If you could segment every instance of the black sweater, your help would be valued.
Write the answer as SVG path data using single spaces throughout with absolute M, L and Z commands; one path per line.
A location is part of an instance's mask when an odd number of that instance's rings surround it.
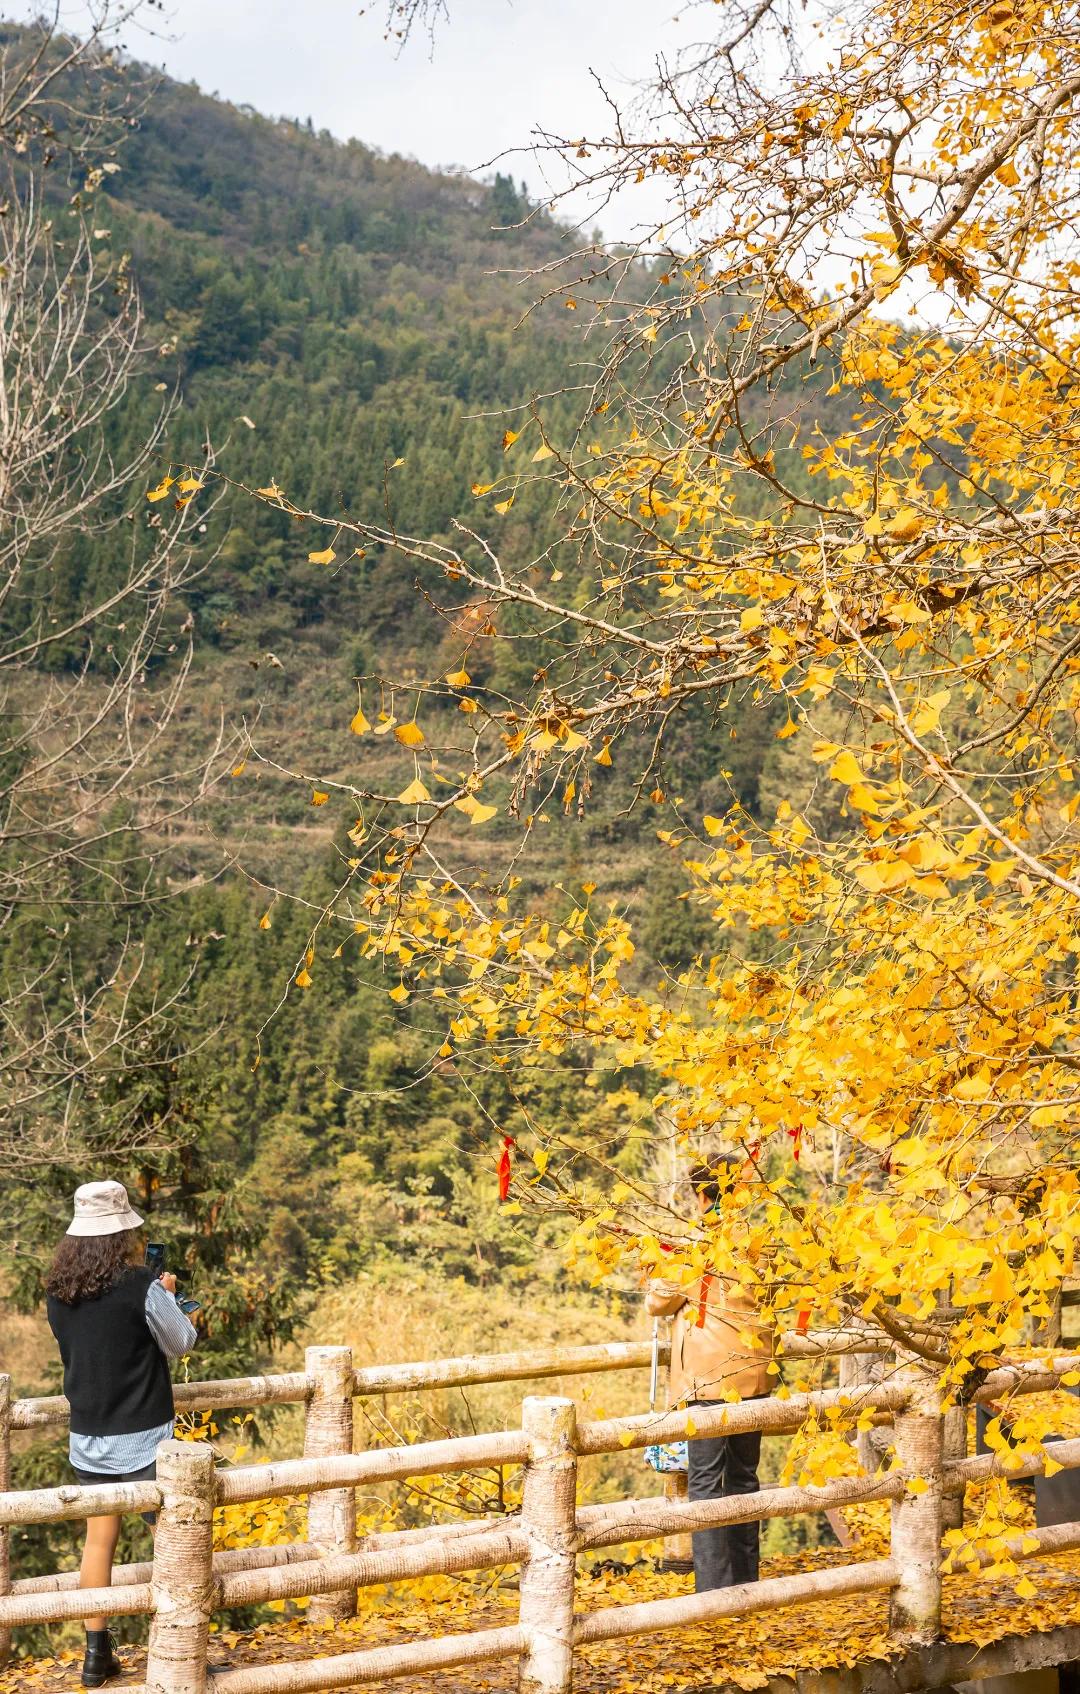
M 166 1423 L 174 1414 L 173 1390 L 167 1362 L 146 1321 L 145 1306 L 147 1291 L 155 1278 L 153 1270 L 140 1266 L 131 1268 L 103 1295 L 69 1305 L 50 1295 L 47 1300 L 48 1320 L 58 1343 L 64 1367 L 64 1392 L 71 1406 L 71 1431 L 90 1436 L 119 1435 L 143 1431 Z

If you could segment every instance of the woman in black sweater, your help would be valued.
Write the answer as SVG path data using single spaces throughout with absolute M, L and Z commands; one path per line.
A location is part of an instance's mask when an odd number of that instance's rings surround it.
M 153 1479 L 158 1444 L 172 1436 L 174 1423 L 173 1390 L 167 1361 L 190 1352 L 198 1334 L 175 1302 L 175 1277 L 157 1274 L 144 1265 L 140 1231 L 143 1221 L 130 1206 L 126 1189 L 119 1182 L 93 1182 L 77 1189 L 72 1222 L 56 1253 L 46 1281 L 48 1317 L 64 1364 L 64 1391 L 71 1407 L 69 1457 L 78 1481 L 86 1484 Z M 80 1575 L 81 1588 L 109 1586 L 121 1519 L 117 1514 L 88 1518 Z M 86 1618 L 87 1643 L 82 1678 L 85 1687 L 98 1687 L 122 1670 L 104 1615 Z

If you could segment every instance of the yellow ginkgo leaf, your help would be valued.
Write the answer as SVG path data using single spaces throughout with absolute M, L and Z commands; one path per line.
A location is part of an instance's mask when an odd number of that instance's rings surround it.
M 399 802 L 406 805 L 419 804 L 430 800 L 430 795 L 424 784 L 419 778 L 415 778 L 397 797 Z
M 361 706 L 357 711 L 350 723 L 350 729 L 352 733 L 359 735 L 367 733 L 371 730 L 371 725 L 364 713 Z
M 860 783 L 864 780 L 863 773 L 856 758 L 850 750 L 844 749 L 839 754 L 830 768 L 829 774 L 832 778 L 849 786 Z
M 157 502 L 165 498 L 173 484 L 174 479 L 170 477 L 166 477 L 155 489 L 148 491 L 147 496 L 148 501 L 153 502 Z
M 514 503 L 515 496 L 512 494 L 504 501 L 495 503 L 494 510 L 501 514 L 507 513 Z
M 885 527 L 888 534 L 902 541 L 914 539 L 923 529 L 923 520 L 918 512 L 908 506 L 900 509 Z
M 177 486 L 182 493 L 190 494 L 199 489 L 203 486 L 200 480 L 192 475 L 180 480 Z
M 546 443 L 542 443 L 537 449 L 532 456 L 532 462 L 540 462 L 554 455 L 553 449 L 549 447 Z
M 312 986 L 312 979 L 305 965 L 300 970 L 294 979 L 296 985 L 302 989 L 306 989 Z
M 403 745 L 410 748 L 415 748 L 424 745 L 424 735 L 418 724 L 413 720 L 395 727 L 394 732 L 395 738 Z
M 312 792 L 311 806 L 321 806 L 328 802 L 329 796 L 329 792 L 316 789 Z
M 852 785 L 849 790 L 848 801 L 855 809 L 875 814 L 881 810 L 882 795 L 877 791 L 873 790 L 863 783 L 859 782 Z
M 907 597 L 893 603 L 889 609 L 892 615 L 909 624 L 918 624 L 930 621 L 930 614 L 925 607 L 911 597 Z
M 950 700 L 950 691 L 946 689 L 934 693 L 919 703 L 910 720 L 912 731 L 917 735 L 922 735 L 938 729 L 942 712 Z
M 272 926 L 271 912 L 268 910 L 262 914 L 259 920 L 259 926 L 261 930 L 269 930 Z
M 471 813 L 471 823 L 475 825 L 482 824 L 496 815 L 498 807 L 477 803 Z
M 230 770 L 230 775 L 235 778 L 240 776 L 246 768 L 246 760 L 241 760 Z
M 609 743 L 605 742 L 601 752 L 596 755 L 595 762 L 603 766 L 611 766 L 613 762 L 612 760 Z
M 471 680 L 470 674 L 463 668 L 455 672 L 448 673 L 445 680 L 451 686 L 457 688 L 463 688 L 467 686 Z
M 409 991 L 401 982 L 389 991 L 389 998 L 399 1004 L 408 1000 L 409 996 Z
M 332 563 L 337 555 L 332 547 L 328 547 L 321 551 L 313 551 L 308 553 L 308 562 L 314 563 L 320 565 L 328 565 Z
M 281 499 L 285 493 L 276 483 L 275 479 L 267 486 L 256 489 L 257 494 L 263 497 Z
M 508 429 L 505 432 L 502 439 L 502 447 L 504 452 L 508 450 L 519 438 L 521 431 L 516 432 Z
M 478 709 L 475 701 L 469 698 L 463 698 L 459 703 L 459 710 L 466 713 L 475 713 Z

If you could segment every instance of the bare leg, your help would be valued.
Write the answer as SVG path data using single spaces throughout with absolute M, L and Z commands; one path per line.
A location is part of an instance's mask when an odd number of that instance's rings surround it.
M 112 1566 L 121 1526 L 120 1515 L 96 1516 L 87 1520 L 85 1541 L 80 1570 L 80 1588 L 108 1587 L 111 1582 Z M 87 1631 L 104 1631 L 107 1627 L 107 1620 L 102 1614 L 84 1619 Z

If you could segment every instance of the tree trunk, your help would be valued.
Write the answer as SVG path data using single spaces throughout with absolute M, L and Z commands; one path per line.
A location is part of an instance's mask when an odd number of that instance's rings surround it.
M 944 1415 L 943 1446 L 943 1459 L 946 1466 L 955 1465 L 966 1458 L 968 1437 L 967 1424 L 967 1408 L 963 1406 L 949 1408 Z M 944 1488 L 942 1498 L 942 1529 L 957 1529 L 963 1527 L 965 1503 L 965 1483 L 961 1480 L 952 1482 Z
M 1050 1311 L 1046 1318 L 1035 1323 L 1033 1335 L 1034 1344 L 1041 1347 L 1059 1348 L 1062 1343 L 1062 1286 L 1060 1282 L 1049 1299 Z
M 894 1415 L 894 1443 L 899 1464 L 908 1477 L 908 1485 L 891 1506 L 891 1551 L 898 1578 L 891 1595 L 889 1627 L 893 1643 L 906 1646 L 938 1640 L 941 1630 L 941 1554 L 943 1423 L 936 1387 L 927 1374 L 913 1371 L 902 1379 L 912 1387 L 908 1408 Z

